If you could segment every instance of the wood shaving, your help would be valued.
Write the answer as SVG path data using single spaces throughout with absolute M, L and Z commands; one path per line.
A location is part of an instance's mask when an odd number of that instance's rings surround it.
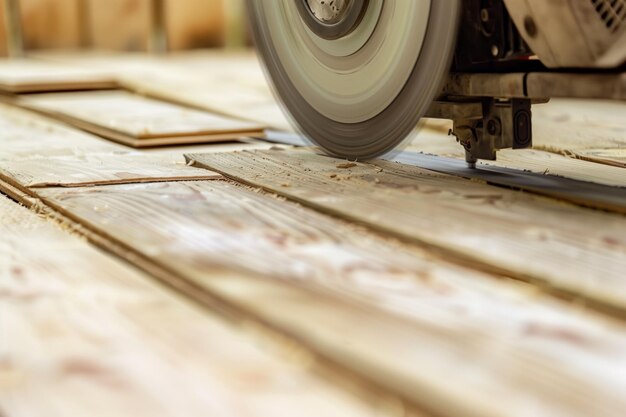
M 348 163 L 344 163 L 338 164 L 337 163 L 336 168 L 341 169 L 347 169 L 352 168 L 357 166 L 357 164 L 352 162 L 346 162 Z

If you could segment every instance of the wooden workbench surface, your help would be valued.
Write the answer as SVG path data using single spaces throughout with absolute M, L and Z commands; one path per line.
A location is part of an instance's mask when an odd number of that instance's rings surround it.
M 314 149 L 252 140 L 134 149 L 108 134 L 112 129 L 140 139 L 146 133 L 138 123 L 144 105 L 167 110 L 167 119 L 146 118 L 145 125 L 179 138 L 212 128 L 212 117 L 280 128 L 286 124 L 260 77 L 253 55 L 241 54 L 234 57 L 197 53 L 162 58 L 61 55 L 44 59 L 116 72 L 117 82 L 154 98 L 146 100 L 127 92 L 65 93 L 61 96 L 5 96 L 0 108 L 0 315 L 0 413 L 1 417 L 44 416 L 281 416 L 616 416 L 626 416 L 626 217 L 619 204 L 626 195 L 626 104 L 559 100 L 536 109 L 536 149 L 507 152 L 484 168 L 520 178 L 534 174 L 580 190 L 608 190 L 617 206 L 602 205 L 582 192 L 575 198 L 484 181 L 392 161 L 349 162 L 323 156 Z M 438 154 L 456 161 L 463 156 L 442 122 L 426 121 L 404 152 Z M 110 114 L 96 100 L 132 100 L 136 119 Z

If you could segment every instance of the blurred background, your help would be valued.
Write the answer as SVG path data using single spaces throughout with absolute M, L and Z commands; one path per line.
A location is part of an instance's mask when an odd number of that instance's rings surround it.
M 227 47 L 236 48 L 248 44 L 244 21 L 243 0 L 0 0 L 2 2 L 0 24 L 0 56 L 20 55 L 24 51 L 48 49 L 65 49 L 88 48 L 124 51 L 145 51 L 160 52 L 213 47 Z

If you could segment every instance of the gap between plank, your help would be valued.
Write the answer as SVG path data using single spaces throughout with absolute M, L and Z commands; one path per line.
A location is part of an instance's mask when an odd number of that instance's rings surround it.
M 237 325 L 253 337 L 269 341 L 279 354 L 285 352 L 297 358 L 310 357 L 313 364 L 310 369 L 330 383 L 355 395 L 359 398 L 372 400 L 373 395 L 376 399 L 376 403 L 388 404 L 384 407 L 396 410 L 401 415 L 420 417 L 440 417 L 436 414 L 426 413 L 419 405 L 371 379 L 355 372 L 338 361 L 317 352 L 297 336 L 277 327 L 266 319 L 257 316 L 253 311 L 234 303 L 179 275 L 165 266 L 157 263 L 129 246 L 98 230 L 82 224 L 61 208 L 39 197 L 30 198 L 29 209 L 55 223 L 65 231 L 84 239 L 105 252 L 151 276 L 164 286 L 173 290 L 210 312 L 229 322 Z M 220 268 L 214 272 L 226 276 L 247 278 L 248 273 Z M 16 190 L 11 186 L 0 179 L 0 192 L 7 190 Z M 316 291 L 316 296 L 333 299 L 330 295 Z M 257 279 L 266 279 L 259 275 Z M 285 285 L 293 286 L 293 284 L 281 283 Z
M 331 209 L 326 207 L 292 195 L 286 192 L 282 193 L 277 189 L 261 185 L 230 173 L 215 166 L 207 166 L 186 156 L 193 166 L 202 167 L 221 174 L 226 178 L 236 183 L 243 184 L 254 189 L 260 189 L 270 194 L 279 196 L 285 199 L 315 210 L 343 221 L 348 221 L 363 227 L 380 237 L 387 238 L 392 237 L 405 244 L 419 247 L 433 256 L 437 259 L 472 269 L 491 275 L 531 284 L 546 294 L 574 305 L 583 306 L 605 315 L 626 322 L 626 308 L 612 305 L 573 290 L 556 287 L 547 280 L 482 261 L 460 251 L 445 246 L 427 242 L 417 237 L 409 237 L 355 216 Z

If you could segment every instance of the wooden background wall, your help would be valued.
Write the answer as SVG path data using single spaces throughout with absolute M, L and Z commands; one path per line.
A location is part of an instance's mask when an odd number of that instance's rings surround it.
M 119 50 L 141 51 L 148 49 L 150 20 L 150 0 L 20 0 L 24 45 L 27 50 L 49 48 L 76 48 L 82 46 Z M 229 30 L 225 22 L 234 19 L 228 14 L 238 10 L 233 5 L 241 0 L 165 0 L 166 24 L 170 49 L 175 50 L 204 47 L 221 46 L 227 41 Z M 0 10 L 0 55 L 7 55 L 4 3 Z

